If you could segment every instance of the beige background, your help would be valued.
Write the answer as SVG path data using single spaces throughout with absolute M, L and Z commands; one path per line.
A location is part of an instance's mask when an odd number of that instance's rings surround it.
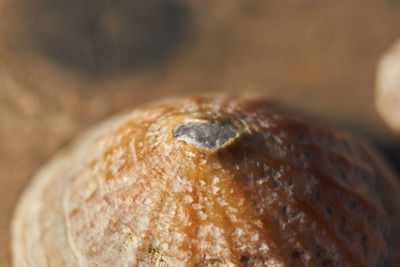
M 249 0 L 203 1 L 192 0 L 180 1 L 119 1 L 117 5 L 111 1 L 77 0 L 0 0 L 0 248 L 0 266 L 10 266 L 9 225 L 11 215 L 18 196 L 30 178 L 51 155 L 80 132 L 108 116 L 145 102 L 175 96 L 221 92 L 236 94 L 262 94 L 300 108 L 337 126 L 349 128 L 367 136 L 384 147 L 395 158 L 400 139 L 389 131 L 376 113 L 373 102 L 376 64 L 379 57 L 400 34 L 400 0 L 374 1 L 370 0 L 322 1 L 294 0 L 268 1 Z

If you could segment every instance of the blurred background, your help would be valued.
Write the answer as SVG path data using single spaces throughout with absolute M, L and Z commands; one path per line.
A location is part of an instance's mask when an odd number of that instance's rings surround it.
M 9 224 L 14 206 L 25 185 L 42 164 L 80 132 L 106 117 L 144 103 L 169 97 L 217 93 L 263 95 L 295 107 L 323 120 L 336 127 L 349 129 L 368 138 L 380 148 L 395 167 L 399 167 L 400 139 L 385 124 L 374 107 L 376 69 L 378 60 L 400 36 L 400 0 L 352 0 L 322 1 L 300 0 L 263 1 L 255 0 L 118 0 L 0 0 L 0 266 L 10 266 Z

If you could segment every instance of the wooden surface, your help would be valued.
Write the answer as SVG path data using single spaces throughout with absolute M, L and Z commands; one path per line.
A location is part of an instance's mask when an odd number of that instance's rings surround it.
M 396 157 L 393 147 L 399 146 L 397 137 L 389 131 L 375 111 L 374 100 L 375 69 L 378 58 L 400 35 L 400 1 L 393 0 L 379 1 L 366 0 L 330 1 L 289 0 L 279 1 L 234 0 L 228 1 L 160 1 L 119 1 L 117 5 L 110 1 L 22 0 L 0 0 L 0 262 L 0 266 L 10 266 L 9 223 L 13 209 L 19 195 L 30 178 L 47 159 L 80 132 L 106 117 L 142 103 L 168 97 L 207 93 L 262 94 L 300 108 L 337 126 L 348 128 L 363 134 L 389 149 L 389 154 Z

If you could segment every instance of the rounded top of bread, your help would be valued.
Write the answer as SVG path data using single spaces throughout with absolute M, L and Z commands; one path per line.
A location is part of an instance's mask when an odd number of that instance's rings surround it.
M 140 108 L 105 122 L 85 133 L 75 142 L 55 156 L 34 178 L 22 197 L 16 211 L 12 226 L 14 266 L 374 266 L 395 261 L 391 254 L 399 248 L 399 230 L 393 226 L 400 224 L 399 186 L 390 172 L 368 145 L 356 138 L 311 123 L 301 115 L 262 99 L 192 98 L 173 100 Z

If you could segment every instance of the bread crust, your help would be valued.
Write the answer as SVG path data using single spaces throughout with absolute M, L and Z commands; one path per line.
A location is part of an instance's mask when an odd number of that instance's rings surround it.
M 175 100 L 147 106 L 114 118 L 89 131 L 57 155 L 35 176 L 19 202 L 12 225 L 12 243 L 14 266 L 349 266 L 380 266 L 394 263 L 399 241 L 399 231 L 395 226 L 399 224 L 399 184 L 371 147 L 357 138 L 313 124 L 297 113 L 262 99 L 192 98 Z

